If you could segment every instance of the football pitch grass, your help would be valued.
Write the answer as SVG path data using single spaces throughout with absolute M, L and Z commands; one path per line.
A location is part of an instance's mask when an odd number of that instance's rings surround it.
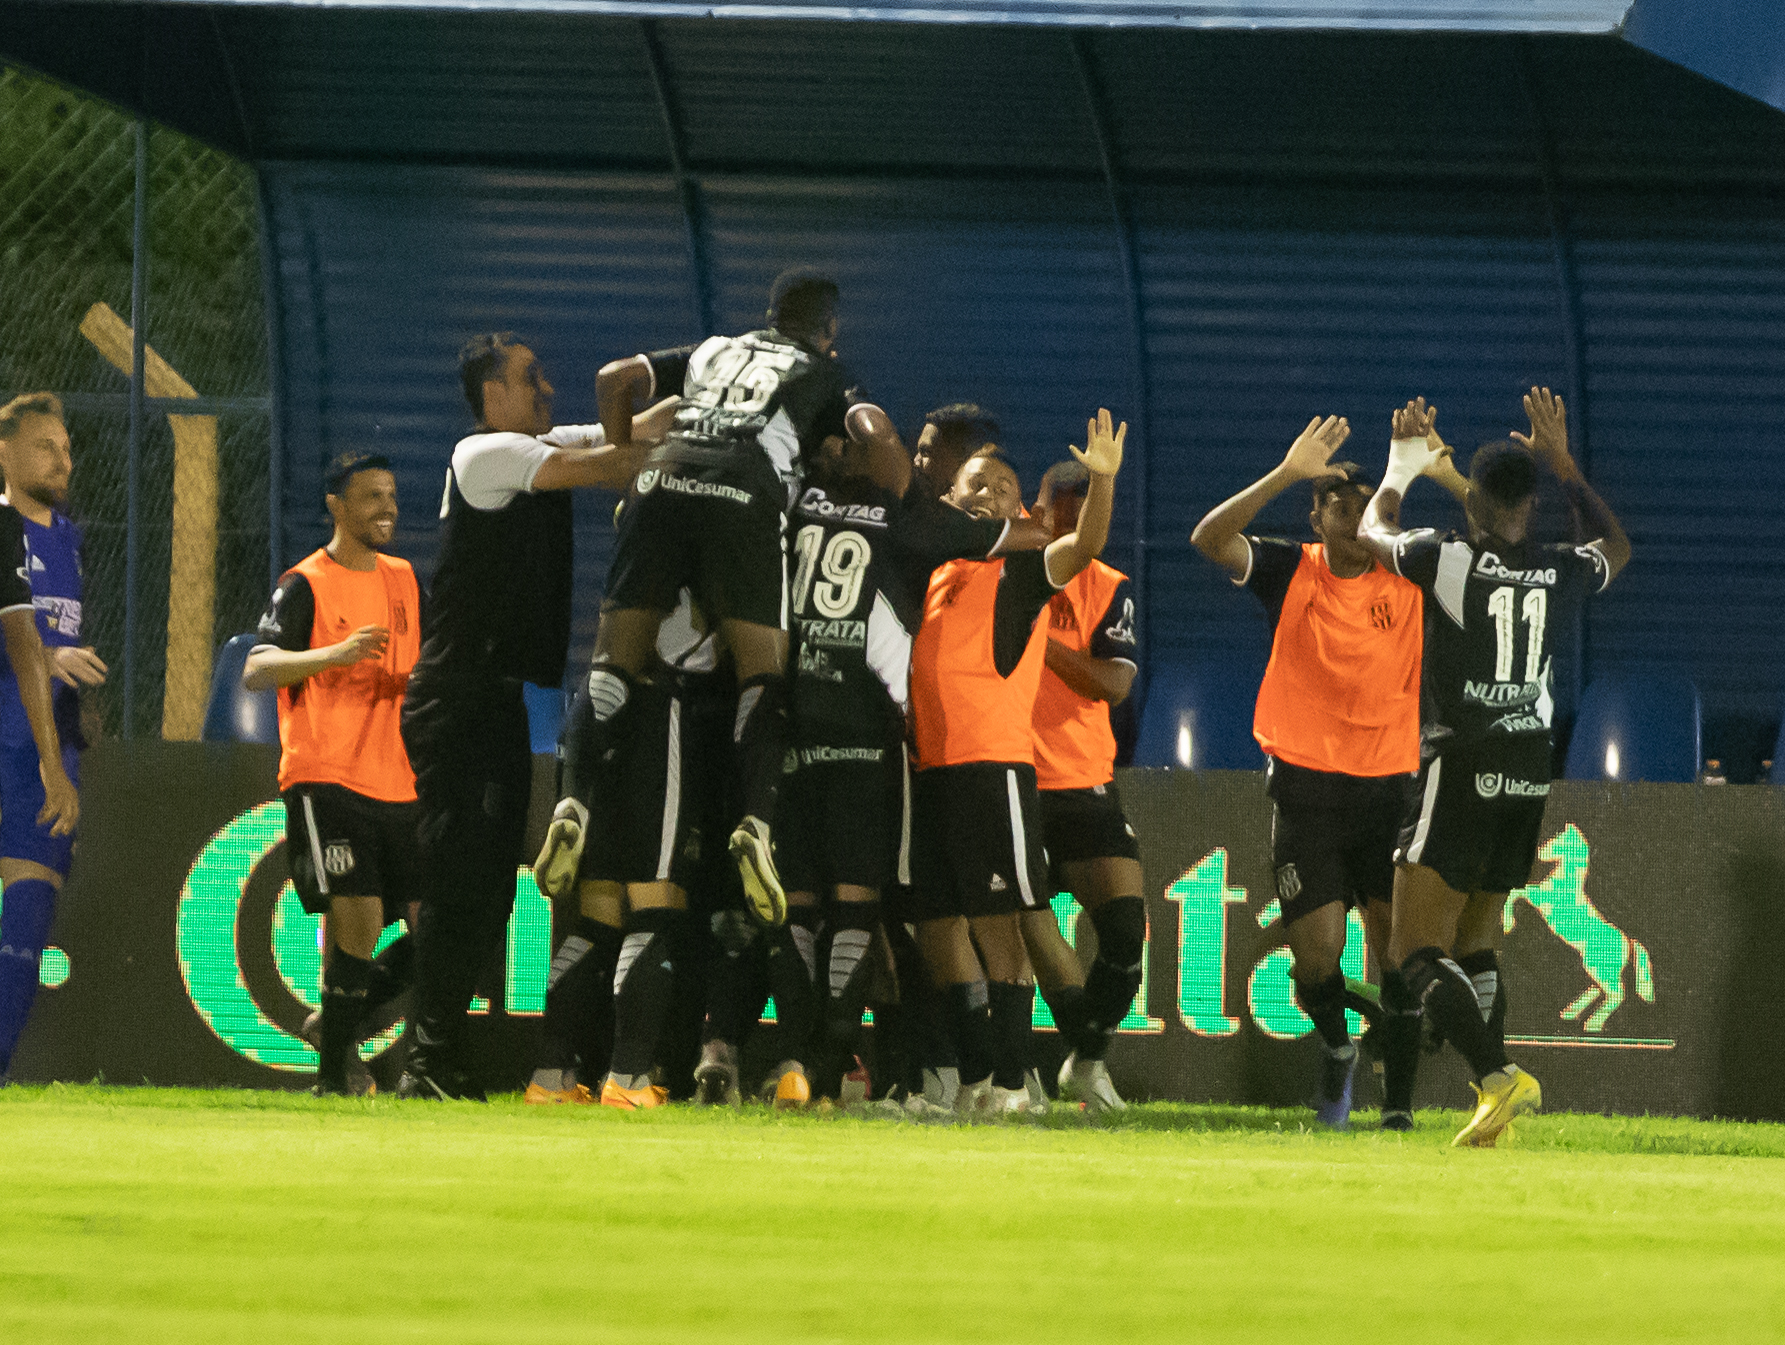
M 1549 1114 L 1520 1121 L 1514 1147 L 1482 1152 L 1447 1147 L 1462 1114 L 1425 1112 L 1412 1132 L 1311 1132 L 1308 1112 L 1155 1104 L 1101 1127 L 1059 1113 L 1039 1123 L 964 1126 L 677 1107 L 644 1115 L 580 1108 L 314 1100 L 291 1094 L 51 1086 L 0 1088 L 0 1341 L 494 1342 L 1145 1341 L 1327 1342 L 1785 1340 L 1785 1126 Z

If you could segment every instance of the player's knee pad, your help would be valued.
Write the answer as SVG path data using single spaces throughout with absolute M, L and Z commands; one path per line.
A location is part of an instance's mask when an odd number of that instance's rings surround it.
M 1091 919 L 1098 936 L 1098 958 L 1122 969 L 1138 971 L 1144 954 L 1147 926 L 1144 902 L 1141 897 L 1122 897 L 1102 904 L 1091 912 Z
M 634 678 L 624 669 L 612 664 L 598 663 L 591 667 L 587 680 L 590 714 L 597 725 L 610 724 L 619 718 L 630 702 L 636 684 Z

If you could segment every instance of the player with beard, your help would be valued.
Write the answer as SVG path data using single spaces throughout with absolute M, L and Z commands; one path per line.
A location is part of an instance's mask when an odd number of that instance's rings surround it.
M 1124 813 L 1114 779 L 1116 744 L 1109 709 L 1126 698 L 1137 671 L 1138 650 L 1133 589 L 1125 575 L 1096 559 L 1050 599 L 1045 664 L 1034 708 L 1035 758 L 1043 839 L 1051 876 L 1047 891 L 1068 891 L 1077 898 L 1096 933 L 1097 954 L 1087 972 L 1064 943 L 1051 909 L 1022 914 L 1025 941 L 1043 992 L 1070 1052 L 1059 1074 L 1063 1092 L 1080 1099 L 1090 1114 L 1125 1108 L 1103 1062 L 1108 1042 L 1140 989 L 1146 925 L 1138 840 Z M 1081 463 L 1064 461 L 1045 472 L 1036 512 L 1056 539 L 1076 531 L 1091 477 Z
M 1421 762 L 1417 796 L 1409 803 L 1398 847 L 1390 954 L 1413 1003 L 1464 1056 L 1477 1079 L 1478 1108 L 1453 1143 L 1491 1147 L 1515 1116 L 1541 1107 L 1541 1086 L 1506 1056 L 1502 1019 L 1482 1012 L 1479 992 L 1462 960 L 1489 949 L 1509 891 L 1529 881 L 1550 786 L 1554 647 L 1587 596 L 1603 590 L 1630 559 L 1630 543 L 1616 517 L 1583 478 L 1569 451 L 1563 401 L 1536 387 L 1523 400 L 1531 432 L 1481 446 L 1471 460 L 1467 497 L 1468 537 L 1399 528 L 1399 504 L 1415 477 L 1440 473 L 1450 451 L 1435 431 L 1436 411 L 1418 399 L 1394 414 L 1389 466 L 1357 533 L 1381 562 L 1420 587 L 1425 595 Z M 1550 469 L 1594 541 L 1584 545 L 1540 544 L 1529 539 L 1539 465 Z
M 103 684 L 107 668 L 92 648 L 80 645 L 84 597 L 80 531 L 63 513 L 73 464 L 61 401 L 49 393 L 19 396 L 0 408 L 0 468 L 5 474 L 6 501 L 0 505 L 0 622 L 6 647 L 0 665 L 0 882 L 6 890 L 0 904 L 0 1084 L 6 1083 L 13 1053 L 35 998 L 57 898 L 71 866 L 79 805 L 76 785 L 81 737 L 78 687 Z
M 985 560 L 1014 546 L 1041 540 L 1032 527 L 1013 538 L 1010 522 L 938 506 L 901 451 L 891 459 L 902 468 L 881 485 L 867 444 L 827 439 L 789 519 L 794 565 L 789 601 L 792 624 L 791 749 L 779 816 L 789 901 L 788 923 L 771 937 L 770 975 L 785 1058 L 777 1073 L 776 1105 L 797 1108 L 813 1095 L 835 1097 L 851 1061 L 874 967 L 868 953 L 880 920 L 880 895 L 893 882 L 908 814 L 904 735 L 912 639 L 920 596 L 933 570 L 955 559 Z
M 1095 559 L 1105 543 L 1126 426 L 1115 431 L 1105 410 L 1088 427 L 1087 450 L 1072 452 L 1092 473 L 1078 529 L 1035 551 L 987 561 L 952 561 L 932 574 L 913 651 L 911 679 L 917 769 L 913 787 L 912 874 L 920 945 L 933 978 L 943 987 L 961 1059 L 958 1110 L 1007 1114 L 1029 1109 L 1025 1072 L 1035 986 L 1029 982 L 1019 913 L 1047 910 L 1034 758 L 1033 714 L 1046 654 L 1047 627 L 1036 620 L 1055 594 Z M 1010 465 L 983 455 L 962 467 L 950 499 L 975 517 L 1014 520 L 1021 515 L 1020 485 Z
M 406 988 L 412 943 L 406 935 L 373 959 L 383 928 L 413 914 L 416 889 L 416 791 L 399 724 L 404 692 L 420 648 L 420 588 L 408 562 L 383 554 L 393 537 L 398 514 L 395 477 L 385 456 L 349 452 L 337 457 L 327 472 L 325 503 L 335 523 L 332 539 L 282 576 L 261 619 L 241 680 L 248 691 L 277 689 L 281 747 L 279 782 L 287 814 L 287 856 L 294 886 L 306 912 L 327 917 L 322 1006 L 313 1031 L 319 1055 L 317 1095 L 366 1091 L 369 1081 L 354 1052 L 370 1016 Z
M 1195 528 L 1192 543 L 1260 601 L 1272 626 L 1272 649 L 1256 706 L 1254 733 L 1267 758 L 1267 789 L 1272 801 L 1272 857 L 1297 1002 L 1313 1021 L 1323 1053 L 1315 1109 L 1323 1124 L 1343 1128 L 1349 1121 L 1357 1048 L 1349 1036 L 1341 959 L 1347 942 L 1347 908 L 1360 910 L 1379 963 L 1386 957 L 1394 879 L 1393 856 L 1408 784 L 1419 763 L 1418 685 L 1423 607 L 1418 589 L 1381 564 L 1356 531 L 1373 489 L 1356 464 L 1331 461 L 1351 432 L 1343 417 L 1313 418 L 1274 470 L 1210 512 Z M 1409 1130 L 1420 1033 L 1393 964 L 1384 965 L 1384 1129 Z M 1244 534 L 1256 514 L 1283 491 L 1311 482 L 1313 544 Z M 1446 460 L 1436 478 L 1461 499 L 1467 485 Z

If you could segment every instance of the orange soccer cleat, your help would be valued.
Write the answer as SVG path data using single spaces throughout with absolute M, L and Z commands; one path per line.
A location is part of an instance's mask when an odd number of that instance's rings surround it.
M 638 1088 L 624 1088 L 611 1077 L 604 1082 L 600 1098 L 600 1105 L 623 1110 L 639 1110 L 665 1106 L 668 1099 L 668 1089 L 660 1085 L 648 1085 Z

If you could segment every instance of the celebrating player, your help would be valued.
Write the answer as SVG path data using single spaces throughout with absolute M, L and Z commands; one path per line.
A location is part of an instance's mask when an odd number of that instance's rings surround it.
M 406 947 L 374 964 L 375 946 L 385 926 L 409 915 L 421 894 L 416 885 L 417 790 L 399 727 L 404 695 L 420 650 L 421 608 L 418 584 L 409 562 L 382 553 L 392 540 L 398 515 L 396 481 L 386 457 L 349 451 L 329 465 L 325 502 L 335 524 L 331 541 L 283 574 L 262 617 L 241 681 L 250 692 L 277 688 L 281 749 L 279 781 L 287 815 L 287 857 L 294 887 L 307 913 L 327 916 L 316 1094 L 350 1092 L 349 1071 L 367 1016 L 401 991 L 407 979 Z
M 1033 714 L 1046 654 L 1047 628 L 1036 620 L 1049 601 L 1100 553 L 1106 537 L 1127 425 L 1113 430 L 1107 410 L 1088 426 L 1087 451 L 1072 450 L 1092 475 L 1076 531 L 1050 542 L 1044 553 L 1024 552 L 992 561 L 953 561 L 932 574 L 913 651 L 911 684 L 918 767 L 913 789 L 912 872 L 921 946 L 933 977 L 943 987 L 961 1056 L 958 1108 L 1004 1114 L 1028 1109 L 1024 1080 L 1034 989 L 1028 982 L 1018 912 L 1047 909 L 1034 758 Z M 983 455 L 969 460 L 957 477 L 952 500 L 975 517 L 1014 519 L 1021 513 L 1020 484 L 1009 464 Z
M 6 1081 L 13 1053 L 35 998 L 57 897 L 70 869 L 79 810 L 76 784 L 81 736 L 78 687 L 103 684 L 107 668 L 92 648 L 79 645 L 83 608 L 80 530 L 62 513 L 73 465 L 61 401 L 49 393 L 19 396 L 0 408 L 0 470 L 5 474 L 6 502 L 0 506 L 0 622 L 6 647 L 0 666 L 0 885 L 0 1084 Z
M 1539 1082 L 1506 1058 L 1502 1022 L 1482 1013 L 1476 986 L 1452 953 L 1477 953 L 1504 908 L 1507 892 L 1529 881 L 1550 785 L 1554 634 L 1568 630 L 1578 604 L 1607 585 L 1630 559 L 1630 543 L 1616 517 L 1584 480 L 1568 449 L 1564 404 L 1543 387 L 1523 398 L 1531 432 L 1480 447 L 1471 460 L 1467 500 L 1469 538 L 1398 527 L 1400 500 L 1415 477 L 1439 473 L 1450 450 L 1435 433 L 1436 412 L 1419 399 L 1394 414 L 1389 466 L 1357 534 L 1382 562 L 1425 591 L 1422 760 L 1417 798 L 1409 805 L 1398 847 L 1390 956 L 1417 1008 L 1464 1055 L 1477 1079 L 1477 1109 L 1454 1143 L 1491 1146 L 1516 1115 L 1541 1106 Z M 1541 544 L 1528 540 L 1539 464 L 1549 468 L 1595 540 L 1585 545 Z
M 477 336 L 460 351 L 460 380 L 478 429 L 455 446 L 446 475 L 439 557 L 423 621 L 422 642 L 403 707 L 402 733 L 416 777 L 423 901 L 417 934 L 415 1049 L 398 1091 L 413 1098 L 481 1097 L 460 1052 L 466 1012 L 478 973 L 497 946 L 512 906 L 531 786 L 531 756 L 522 682 L 554 687 L 562 682 L 570 634 L 573 532 L 570 489 L 626 486 L 669 407 L 654 408 L 622 446 L 607 446 L 600 427 L 551 428 L 552 390 L 533 351 L 507 333 Z
M 1122 808 L 1114 777 L 1116 746 L 1109 709 L 1126 698 L 1137 671 L 1137 635 L 1132 587 L 1125 575 L 1096 559 L 1050 599 L 1045 665 L 1034 708 L 1035 759 L 1044 847 L 1050 868 L 1049 891 L 1069 891 L 1077 898 L 1096 932 L 1097 954 L 1086 974 L 1063 944 L 1051 909 L 1022 913 L 1025 941 L 1056 1022 L 1070 1049 L 1061 1073 L 1062 1087 L 1079 1098 L 1091 1114 L 1124 1108 L 1103 1059 L 1111 1035 L 1132 1004 L 1141 982 L 1146 929 L 1139 844 Z M 1091 474 L 1077 461 L 1056 464 L 1044 474 L 1037 511 L 1057 538 L 1077 531 Z M 1059 964 L 1056 985 L 1049 985 L 1048 951 Z
M 1324 1051 L 1316 1114 L 1328 1126 L 1348 1125 L 1356 1049 L 1349 1036 L 1341 959 L 1347 939 L 1347 906 L 1361 910 L 1379 959 L 1387 952 L 1394 855 L 1408 781 L 1419 765 L 1419 679 L 1422 605 L 1418 588 L 1381 566 L 1356 532 L 1373 489 L 1356 464 L 1330 461 L 1351 433 L 1344 418 L 1311 419 L 1277 468 L 1206 515 L 1194 531 L 1192 543 L 1259 599 L 1274 630 L 1271 655 L 1257 700 L 1254 734 L 1267 757 L 1267 789 L 1272 800 L 1272 859 L 1297 1001 L 1313 1022 Z M 1419 1025 L 1392 1010 L 1386 1026 L 1384 1128 L 1409 1130 Z M 1313 482 L 1312 544 L 1242 534 L 1257 512 L 1287 488 Z M 1461 498 L 1467 486 L 1446 458 L 1436 466 L 1437 479 Z M 1387 1005 L 1401 1005 L 1406 996 L 1385 987 Z
M 572 775 L 569 795 L 559 802 L 536 868 L 545 891 L 557 892 L 575 874 L 595 792 L 619 785 L 607 763 L 630 731 L 629 705 L 650 661 L 660 625 L 686 587 L 730 648 L 740 689 L 735 737 L 744 812 L 729 840 L 752 908 L 765 925 L 779 925 L 786 916 L 785 892 L 775 866 L 770 830 L 786 746 L 785 677 L 787 642 L 785 516 L 802 462 L 827 437 L 865 436 L 885 421 L 874 407 L 850 417 L 849 377 L 835 357 L 838 287 L 829 278 L 801 268 L 779 276 L 771 289 L 767 328 L 735 337 L 713 336 L 696 346 L 633 357 L 604 366 L 596 383 L 602 421 L 613 444 L 628 444 L 632 406 L 654 394 L 680 397 L 667 441 L 652 453 L 623 515 L 589 675 L 567 726 L 566 759 Z M 678 940 L 665 928 L 667 946 Z

